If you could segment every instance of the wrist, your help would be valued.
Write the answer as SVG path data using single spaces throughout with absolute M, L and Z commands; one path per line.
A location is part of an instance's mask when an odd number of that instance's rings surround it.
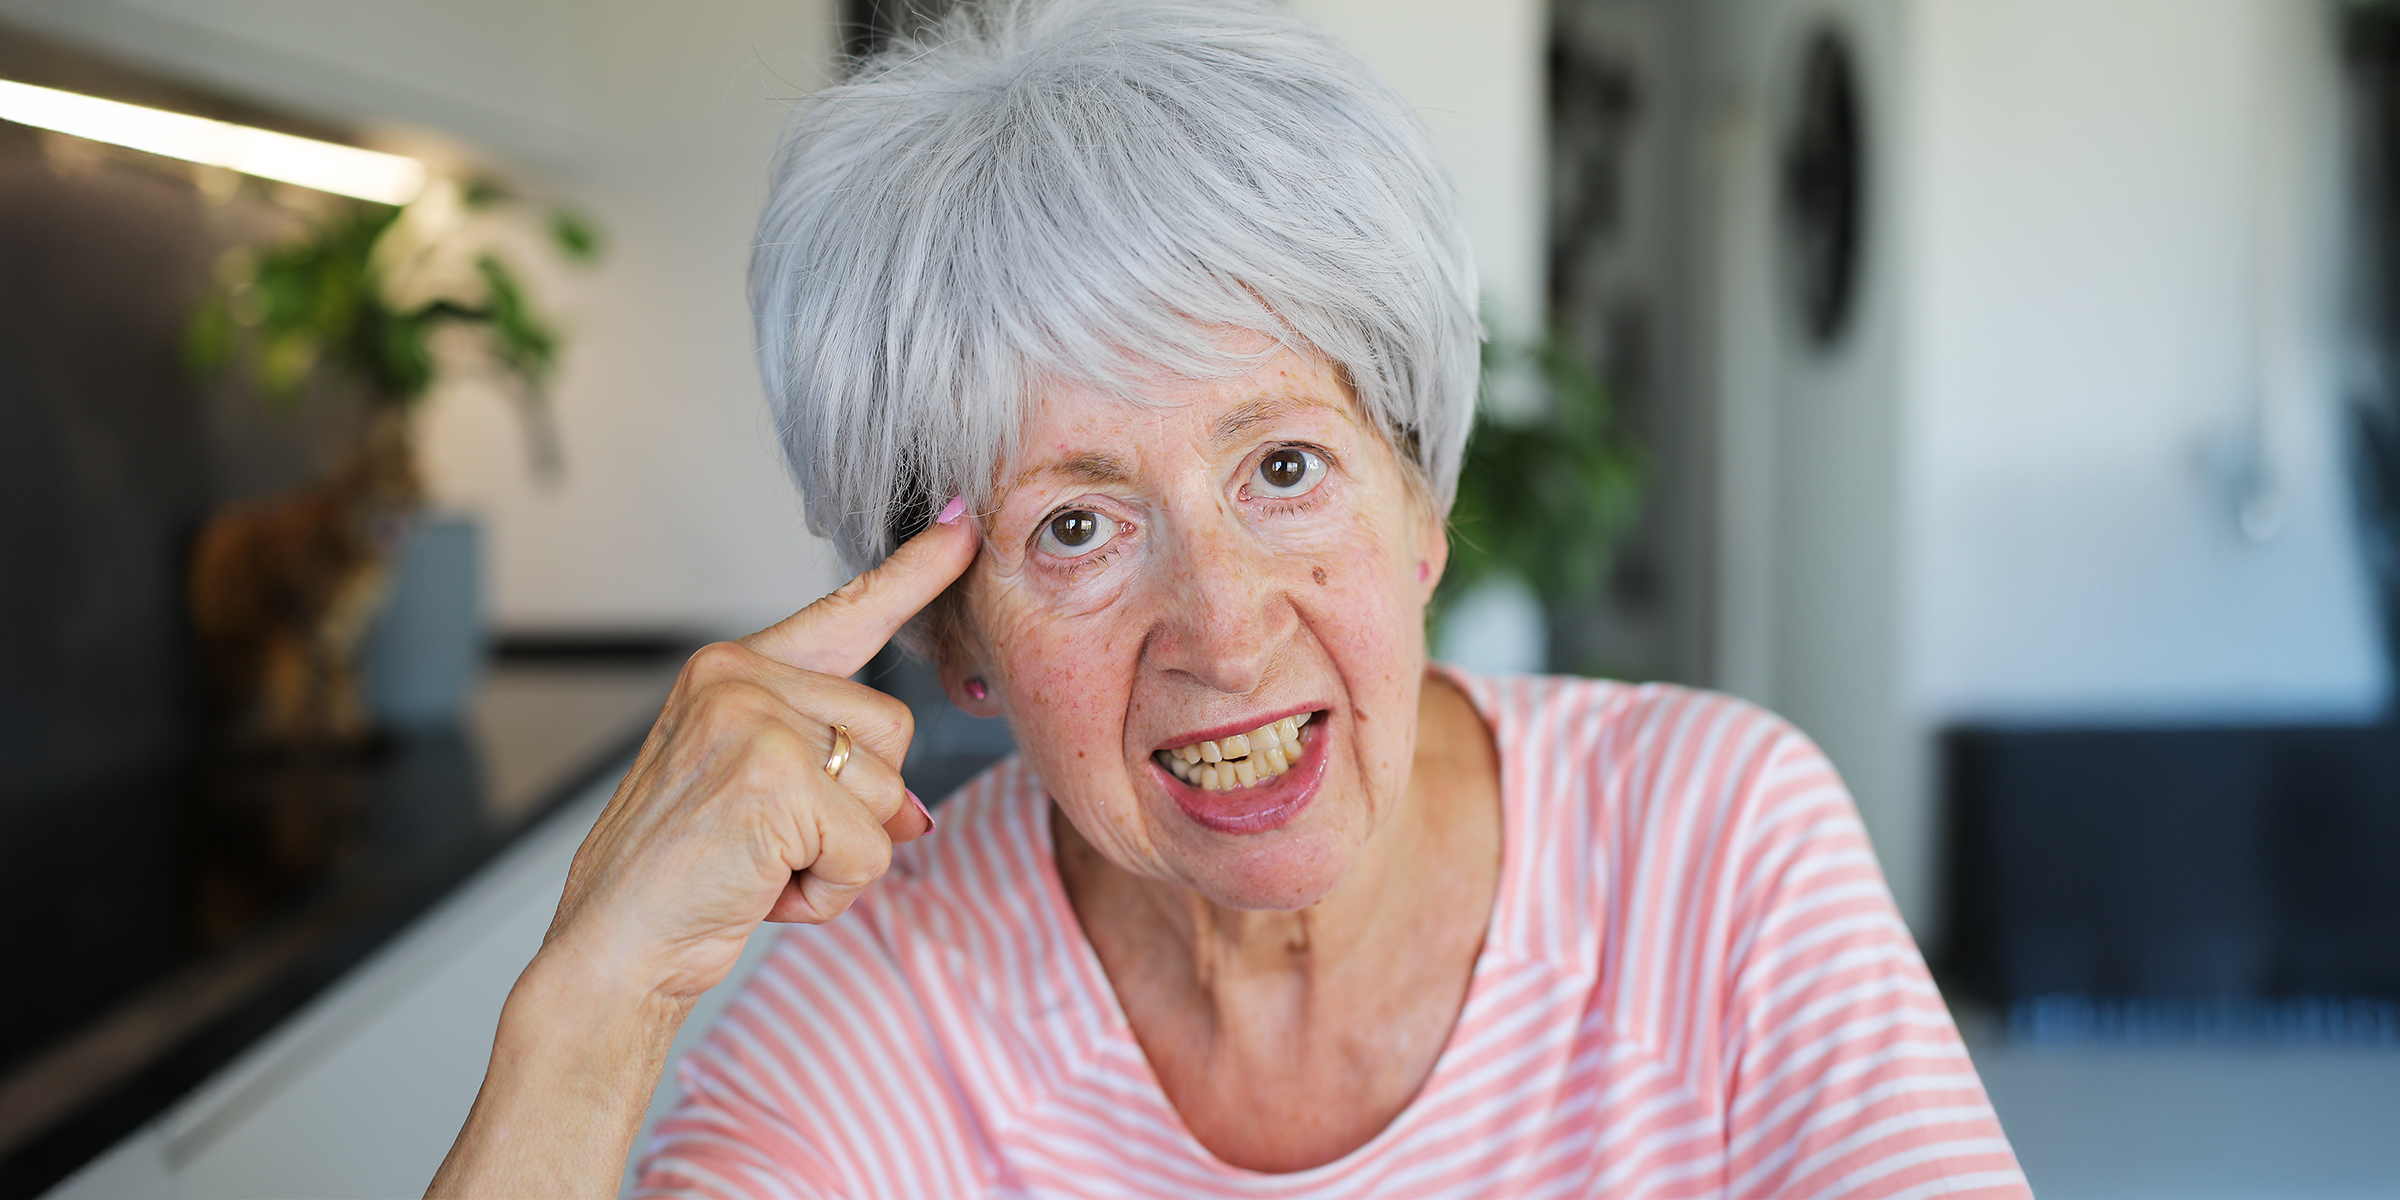
M 489 1070 L 466 1124 L 427 1194 L 443 1196 L 493 1194 L 572 1195 L 613 1193 L 675 1035 L 691 1004 L 633 984 L 594 959 L 545 947 L 521 975 L 503 1007 Z
M 594 953 L 561 938 L 543 946 L 520 976 L 503 1009 L 501 1033 L 504 1038 L 513 1034 L 534 1042 L 589 1047 L 595 1052 L 619 1054 L 654 1044 L 662 1049 L 671 1043 L 693 1003 L 610 956 Z

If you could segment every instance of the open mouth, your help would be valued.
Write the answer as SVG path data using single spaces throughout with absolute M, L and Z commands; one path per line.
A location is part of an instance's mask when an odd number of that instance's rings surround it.
M 1210 792 L 1230 791 L 1270 780 L 1286 773 L 1303 756 L 1304 738 L 1302 731 L 1315 714 L 1306 711 L 1269 723 L 1249 732 L 1157 751 L 1153 757 L 1168 771 L 1189 785 Z

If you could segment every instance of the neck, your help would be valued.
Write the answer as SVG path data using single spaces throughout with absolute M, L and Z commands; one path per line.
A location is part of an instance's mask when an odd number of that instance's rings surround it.
M 1501 824 L 1497 754 L 1478 714 L 1448 681 L 1431 676 L 1421 692 L 1411 775 L 1395 808 L 1360 847 L 1342 881 L 1323 900 L 1298 911 L 1251 911 L 1221 906 L 1187 887 L 1134 874 L 1109 862 L 1054 813 L 1059 868 L 1071 901 L 1165 1095 L 1203 1146 L 1227 1163 L 1259 1171 L 1294 1171 L 1331 1162 L 1375 1137 L 1425 1085 L 1464 1006 L 1497 889 Z

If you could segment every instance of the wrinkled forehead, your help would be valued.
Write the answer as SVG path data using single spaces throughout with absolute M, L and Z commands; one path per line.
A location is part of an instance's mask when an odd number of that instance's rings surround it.
M 1014 460 L 1000 476 L 996 499 L 1005 504 L 1006 493 L 1027 486 L 1060 482 L 1100 486 L 1128 486 L 1137 483 L 1151 451 L 1164 450 L 1179 454 L 1196 450 L 1208 457 L 1246 445 L 1268 430 L 1314 414 L 1327 415 L 1356 429 L 1375 430 L 1343 372 L 1319 354 L 1277 349 L 1250 373 L 1222 379 L 1198 380 L 1163 373 L 1130 396 L 1114 387 L 1057 383 L 1036 390 L 1029 403 Z

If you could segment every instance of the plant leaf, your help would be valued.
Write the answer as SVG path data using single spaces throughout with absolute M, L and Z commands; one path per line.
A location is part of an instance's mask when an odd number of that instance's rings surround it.
M 551 211 L 549 229 L 553 242 L 570 261 L 587 264 L 597 261 L 602 249 L 602 239 L 597 225 L 584 215 L 569 209 L 561 208 Z

